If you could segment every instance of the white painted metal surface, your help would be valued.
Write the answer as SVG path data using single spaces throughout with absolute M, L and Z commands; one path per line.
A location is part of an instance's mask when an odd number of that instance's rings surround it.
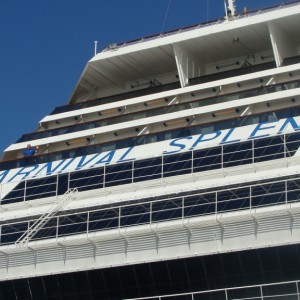
M 174 43 L 185 48 L 197 49 L 197 57 L 204 66 L 215 62 L 245 55 L 245 49 L 252 49 L 255 44 L 255 53 L 270 48 L 270 35 L 268 25 L 270 23 L 287 33 L 294 42 L 299 43 L 298 26 L 299 28 L 299 19 L 297 16 L 300 10 L 300 5 L 292 5 L 281 9 L 258 13 L 255 15 L 248 15 L 237 18 L 233 21 L 220 20 L 218 24 L 200 27 L 192 30 L 183 31 L 176 34 L 168 35 L 128 45 L 122 45 L 110 51 L 105 51 L 98 54 L 90 60 L 82 74 L 72 95 L 70 103 L 74 102 L 87 92 L 92 94 L 86 95 L 87 99 L 94 96 L 93 91 L 96 87 L 100 90 L 113 86 L 118 86 L 121 90 L 125 88 L 126 81 L 141 79 L 141 74 L 135 70 L 144 69 L 145 78 L 151 77 L 155 74 L 167 73 L 166 68 L 171 72 L 176 72 L 176 65 L 172 47 Z M 236 47 L 233 42 L 237 36 L 243 45 L 240 47 Z M 89 80 L 90 75 L 97 80 Z M 132 75 L 128 77 L 128 69 Z M 160 64 L 162 58 L 165 64 Z M 87 80 L 90 84 L 85 84 Z M 111 67 L 118 66 L 118 68 Z
M 206 217 L 194 218 L 184 221 L 171 221 L 153 225 L 137 226 L 126 229 L 105 232 L 59 239 L 55 240 L 48 240 L 41 243 L 29 243 L 29 247 L 17 252 L 14 246 L 0 247 L 0 280 L 5 280 L 44 275 L 56 274 L 81 270 L 86 270 L 149 262 L 220 253 L 257 248 L 291 244 L 300 242 L 300 216 L 299 203 L 287 210 L 285 206 L 277 209 L 258 209 L 254 212 L 249 211 L 224 214 Z
M 238 78 L 232 77 L 227 78 L 205 83 L 172 90 L 129 99 L 105 104 L 76 110 L 47 116 L 40 120 L 40 123 L 61 120 L 68 118 L 74 117 L 79 115 L 83 115 L 93 113 L 96 111 L 101 111 L 115 108 L 128 106 L 138 104 L 157 99 L 161 99 L 169 97 L 182 96 L 186 94 L 190 94 L 192 92 L 200 92 L 217 87 L 225 87 L 236 82 Z M 239 76 L 238 81 L 242 83 L 247 82 L 254 79 L 261 78 L 265 78 L 269 76 L 277 76 L 282 75 L 286 73 L 298 71 L 300 68 L 300 64 L 292 64 L 294 65 L 284 66 L 279 68 L 257 72 Z
M 122 125 L 122 130 L 138 127 L 146 126 L 150 124 L 161 123 L 174 119 L 191 117 L 195 115 L 202 115 L 232 108 L 237 108 L 243 106 L 253 105 L 258 103 L 271 102 L 281 99 L 289 99 L 300 95 L 300 88 L 278 92 L 266 95 L 262 95 L 243 99 L 235 100 L 225 103 L 217 104 L 213 104 L 209 106 L 190 109 L 188 110 L 171 113 L 165 115 L 155 116 L 127 122 Z M 64 134 L 57 136 L 30 141 L 33 146 L 44 145 L 66 141 L 72 139 L 78 138 L 109 133 L 120 129 L 120 125 L 118 124 L 105 126 L 106 127 L 79 131 L 74 133 Z M 27 142 L 10 145 L 5 151 L 20 150 L 26 148 Z
M 283 134 L 282 158 L 256 163 L 253 154 L 247 164 L 224 168 L 223 139 L 216 140 L 214 144 L 208 139 L 204 147 L 220 146 L 222 150 L 220 168 L 208 171 L 194 172 L 192 167 L 183 175 L 164 177 L 163 164 L 160 178 L 116 186 L 106 187 L 105 177 L 102 187 L 78 193 L 76 199 L 63 198 L 63 205 L 53 208 L 53 202 L 58 198 L 58 177 L 65 171 L 67 186 L 70 187 L 70 172 L 83 166 L 87 169 L 94 168 L 93 159 L 98 159 L 99 153 L 74 158 L 72 168 L 57 170 L 50 162 L 48 168 L 41 164 L 2 172 L 1 183 L 8 174 L 13 174 L 1 186 L 0 219 L 4 227 L 16 223 L 28 222 L 28 230 L 16 244 L 2 243 L 0 247 L 0 281 L 45 275 L 113 267 L 189 257 L 200 256 L 300 243 L 300 199 L 288 199 L 288 181 L 299 177 L 299 149 L 293 149 L 291 158 L 288 154 L 286 140 Z M 282 66 L 285 59 L 299 54 L 299 23 L 300 5 L 291 5 L 284 8 L 251 15 L 235 16 L 231 19 L 222 19 L 217 23 L 135 43 L 113 47 L 96 55 L 88 63 L 72 95 L 70 103 L 97 98 L 102 95 L 107 96 L 130 91 L 130 82 L 140 80 L 141 67 L 145 78 L 158 74 L 168 83 L 169 78 L 178 75 L 182 88 L 44 117 L 40 123 L 60 121 L 80 115 L 86 115 L 124 106 L 142 105 L 148 101 L 169 97 L 179 99 L 195 92 L 201 94 L 210 89 L 228 89 L 228 93 L 237 91 L 240 83 L 256 82 L 256 89 L 263 83 L 258 80 L 262 78 L 267 86 L 283 75 L 291 79 L 300 69 L 300 63 Z M 208 114 L 214 121 L 219 112 L 231 109 L 265 107 L 286 108 L 291 107 L 285 102 L 294 103 L 299 100 L 300 87 L 272 93 L 168 113 L 111 125 L 29 141 L 33 146 L 63 143 L 71 139 L 98 135 L 107 136 L 117 130 L 129 131 L 139 126 L 149 126 L 182 118 L 203 118 Z M 209 214 L 188 216 L 184 214 L 185 203 L 183 195 L 180 208 L 182 212 L 178 218 L 153 221 L 152 202 L 147 202 L 149 206 L 148 221 L 130 226 L 121 226 L 122 209 L 135 201 L 164 196 L 168 199 L 182 193 L 205 193 L 208 188 L 214 189 L 215 199 L 212 204 L 216 210 Z M 275 60 L 277 68 L 189 86 L 189 79 L 204 74 L 213 74 L 221 66 L 227 68 L 236 58 L 264 62 L 263 53 Z M 106 209 L 110 205 L 116 210 L 117 225 L 94 230 L 89 228 L 91 221 L 88 217 L 84 222 L 86 232 L 59 234 L 59 218 L 84 211 L 89 215 L 93 211 Z M 280 181 L 284 187 L 282 202 L 270 201 L 270 205 L 253 205 L 252 187 L 264 180 Z M 249 207 L 242 206 L 226 211 L 218 208 L 218 194 L 234 185 L 244 184 L 249 193 Z M 50 174 L 57 177 L 55 195 L 43 198 L 42 194 L 37 194 L 30 201 L 26 201 L 27 184 L 29 179 L 46 178 Z M 138 159 L 163 156 L 166 146 L 174 146 L 168 140 L 135 147 L 140 153 Z M 5 204 L 5 197 L 20 181 L 25 183 L 18 192 L 25 201 Z M 253 131 L 262 129 L 253 124 L 239 128 L 240 142 L 248 139 Z M 263 123 L 270 132 L 262 132 L 267 136 L 277 135 L 286 119 L 282 119 L 274 125 L 270 122 Z M 45 224 L 45 218 L 54 218 L 48 230 L 55 233 L 39 237 L 35 235 Z M 20 151 L 27 145 L 27 141 L 14 144 L 7 148 L 6 152 Z M 296 133 L 299 128 L 296 122 L 286 131 Z M 197 137 L 189 135 L 185 142 L 194 142 Z M 100 161 L 107 167 L 117 161 Z M 234 0 L 228 5 L 234 15 Z M 276 199 L 276 193 L 269 192 L 269 198 Z M 133 164 L 130 170 L 134 179 Z M 57 208 L 62 215 L 56 216 Z M 191 143 L 189 151 L 195 148 Z M 120 149 L 113 153 L 120 154 Z

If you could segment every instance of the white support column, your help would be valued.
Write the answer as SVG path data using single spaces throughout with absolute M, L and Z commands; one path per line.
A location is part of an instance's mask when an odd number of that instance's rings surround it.
M 201 72 L 201 69 L 200 64 L 193 55 L 190 54 L 185 51 L 177 45 L 173 45 L 174 52 L 178 71 L 179 79 L 180 79 L 181 87 L 184 87 L 188 85 L 189 79 L 190 78 L 196 77 L 200 76 Z
M 298 53 L 295 51 L 297 50 L 297 46 L 288 37 L 282 30 L 273 24 L 269 23 L 268 25 L 269 29 L 270 37 L 276 64 L 277 68 L 281 66 L 285 58 L 294 56 Z
M 235 0 L 228 0 L 228 8 L 231 12 L 231 15 L 234 16 L 235 16 L 236 12 L 235 4 Z

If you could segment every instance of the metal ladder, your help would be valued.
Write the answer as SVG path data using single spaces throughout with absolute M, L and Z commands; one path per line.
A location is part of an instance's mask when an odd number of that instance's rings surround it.
M 17 247 L 21 247 L 27 245 L 30 240 L 39 230 L 43 228 L 52 216 L 53 216 L 70 202 L 74 193 L 78 192 L 78 191 L 75 187 L 74 189 L 70 189 L 66 191 L 62 198 L 53 206 L 36 220 L 22 235 L 15 243 L 16 248 Z

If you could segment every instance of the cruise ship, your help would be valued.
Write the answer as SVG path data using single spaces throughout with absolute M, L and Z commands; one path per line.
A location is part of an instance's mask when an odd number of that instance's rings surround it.
M 234 0 L 225 3 L 224 18 L 108 46 L 88 61 L 66 105 L 57 107 L 39 122 L 35 131 L 24 135 L 4 151 L 0 166 L 0 300 L 53 299 L 143 299 L 161 300 L 300 299 L 300 5 L 298 1 L 253 11 L 236 9 Z M 23 150 L 29 145 L 40 150 L 29 158 L 23 158 Z

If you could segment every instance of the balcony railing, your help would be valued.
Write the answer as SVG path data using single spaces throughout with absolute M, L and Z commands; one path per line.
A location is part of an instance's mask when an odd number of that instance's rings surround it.
M 287 282 L 283 282 L 266 284 L 247 286 L 229 288 L 203 291 L 199 292 L 179 294 L 167 295 L 148 297 L 138 298 L 134 298 L 134 300 L 204 300 L 208 299 L 213 300 L 218 300 L 222 299 L 227 300 L 300 300 L 300 294 L 299 292 L 300 288 L 300 281 L 291 281 Z
M 60 212 L 54 216 L 48 217 L 43 220 L 43 227 L 37 231 L 31 236 L 31 240 L 37 240 L 61 237 L 82 234 L 89 236 L 93 233 L 115 229 L 119 229 L 140 225 L 147 225 L 151 227 L 159 222 L 176 221 L 180 221 L 184 224 L 187 224 L 191 218 L 202 216 L 213 216 L 217 219 L 218 215 L 224 213 L 242 211 L 249 211 L 251 219 L 255 214 L 257 209 L 264 207 L 279 207 L 285 210 L 289 213 L 293 203 L 299 202 L 300 196 L 300 175 L 290 178 L 278 180 L 266 180 L 249 184 L 237 184 L 219 188 L 215 187 L 200 192 L 194 191 L 182 193 L 175 196 L 160 196 L 144 199 L 139 199 L 139 201 L 128 201 L 120 205 L 119 203 L 103 206 L 97 209 L 83 209 L 74 213 Z M 24 221 L 5 224 L 1 225 L 1 245 L 14 243 L 37 221 L 38 217 Z
M 2 205 L 11 203 L 34 200 L 49 197 L 55 197 L 64 194 L 69 188 L 75 188 L 79 191 L 84 191 L 140 182 L 150 180 L 214 170 L 237 166 L 253 164 L 287 158 L 297 155 L 300 144 L 300 132 L 296 132 L 291 134 L 284 134 L 265 138 L 248 140 L 242 142 L 215 146 L 210 148 L 201 149 L 185 152 L 180 152 L 170 155 L 166 155 L 149 158 L 112 165 L 105 165 L 102 167 L 65 173 L 33 179 L 27 179 L 15 184 L 13 188 L 13 182 L 5 183 L 0 186 L 0 200 Z M 12 190 L 7 194 L 8 188 Z
M 271 110 L 260 114 L 246 115 L 236 118 L 231 118 L 218 122 L 214 121 L 210 123 L 172 129 L 145 135 L 136 136 L 136 131 L 133 136 L 127 138 L 105 143 L 69 149 L 57 152 L 45 153 L 35 156 L 32 161 L 26 161 L 22 158 L 9 161 L 4 161 L 0 162 L 0 171 L 23 167 L 27 167 L 31 165 L 39 164 L 51 161 L 55 161 L 70 158 L 109 151 L 153 143 L 160 141 L 168 140 L 193 135 L 198 135 L 202 133 L 212 133 L 216 131 L 239 127 L 249 125 L 266 122 L 274 122 L 283 119 L 298 116 L 300 115 L 300 107 L 298 106 L 277 110 Z M 296 99 L 290 99 L 292 103 Z
M 48 130 L 24 134 L 17 142 L 17 143 L 50 137 L 89 129 L 127 122 L 134 120 L 176 112 L 214 104 L 226 102 L 239 99 L 243 99 L 260 95 L 273 93 L 300 87 L 300 80 L 296 80 L 296 81 L 281 83 L 275 85 L 262 87 L 258 89 L 257 88 L 219 96 L 196 100 L 185 103 L 174 104 L 149 110 L 144 110 L 132 113 L 120 115 L 108 118 L 90 122 L 69 126 Z

